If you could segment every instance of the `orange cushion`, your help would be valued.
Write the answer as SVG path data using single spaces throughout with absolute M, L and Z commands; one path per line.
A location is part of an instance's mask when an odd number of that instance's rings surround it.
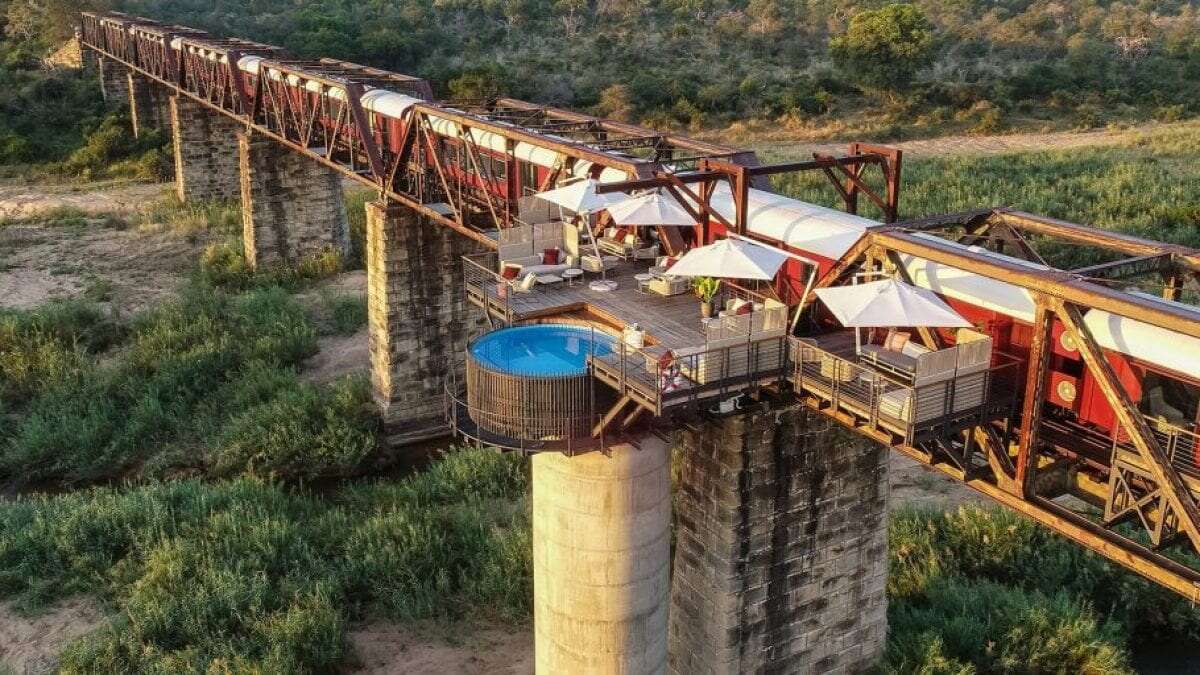
M 501 275 L 502 275 L 502 278 L 510 280 L 517 278 L 521 269 L 521 267 L 509 264 L 504 265 Z
M 893 332 L 888 335 L 885 341 L 884 348 L 889 351 L 900 352 L 911 337 L 909 333 L 903 332 Z
M 556 248 L 549 248 L 544 250 L 542 262 L 545 265 L 557 265 L 559 262 L 559 250 Z

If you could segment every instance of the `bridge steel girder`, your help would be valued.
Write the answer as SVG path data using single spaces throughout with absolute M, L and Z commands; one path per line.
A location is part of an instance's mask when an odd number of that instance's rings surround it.
M 894 260 L 900 254 L 914 255 L 1019 286 L 1031 291 L 1039 308 L 1029 371 L 1023 385 L 1024 402 L 1014 464 L 1010 449 L 994 439 L 991 427 L 976 427 L 971 434 L 984 450 L 991 475 L 970 475 L 958 464 L 939 461 L 935 453 L 899 442 L 890 432 L 870 426 L 846 412 L 834 409 L 817 398 L 798 392 L 802 402 L 846 427 L 871 437 L 948 476 L 1155 583 L 1200 603 L 1200 571 L 1190 568 L 1036 493 L 1034 482 L 1059 448 L 1040 439 L 1040 404 L 1045 398 L 1051 319 L 1057 316 L 1067 324 L 1098 379 L 1107 386 L 1105 393 L 1126 428 L 1147 425 L 1120 386 L 1086 326 L 1077 307 L 1096 306 L 1097 297 L 1105 302 L 1117 295 L 1108 289 L 1082 280 L 1070 273 L 1034 269 L 956 247 L 944 246 L 906 235 L 901 227 L 880 227 L 861 239 L 813 288 L 833 286 L 850 272 L 880 258 Z M 1192 537 L 1200 518 L 1193 519 L 1197 503 L 1147 427 L 1129 432 L 1158 487 L 1164 493 L 1194 550 L 1200 551 L 1200 540 Z M 1140 320 L 1167 326 L 1177 325 L 1176 311 L 1167 305 L 1128 295 L 1114 308 L 1136 306 Z M 960 219 L 980 225 L 982 212 L 967 212 Z M 944 218 L 932 227 L 942 227 L 955 222 Z M 1062 296 L 1052 295 L 1052 290 L 1062 291 Z

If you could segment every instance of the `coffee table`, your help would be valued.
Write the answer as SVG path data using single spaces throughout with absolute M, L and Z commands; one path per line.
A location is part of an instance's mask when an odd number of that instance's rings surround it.
M 540 275 L 536 277 L 538 284 L 545 285 L 559 283 L 563 282 L 563 277 L 552 274 L 547 274 L 545 275 Z
M 563 271 L 561 275 L 568 286 L 574 286 L 582 283 L 584 272 L 582 269 L 572 268 Z
M 638 293 L 649 294 L 649 284 L 654 279 L 654 275 L 647 273 L 634 274 L 634 278 L 637 283 L 637 289 Z

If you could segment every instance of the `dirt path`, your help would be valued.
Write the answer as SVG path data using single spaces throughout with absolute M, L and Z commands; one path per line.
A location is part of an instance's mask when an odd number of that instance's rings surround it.
M 94 602 L 85 598 L 77 598 L 62 602 L 44 613 L 31 617 L 18 614 L 9 604 L 0 604 L 0 669 L 7 667 L 11 672 L 31 675 L 55 672 L 59 653 L 67 643 L 97 628 L 104 621 L 104 616 Z
M 353 672 L 365 675 L 471 675 L 478 673 L 501 675 L 531 675 L 534 671 L 533 635 L 529 626 L 513 626 L 457 627 L 446 629 L 380 623 L 366 625 L 351 632 L 350 641 L 358 662 Z
M 67 209 L 93 215 L 132 215 L 146 204 L 161 199 L 170 187 L 164 184 L 35 185 L 0 185 L 0 221 L 22 219 Z

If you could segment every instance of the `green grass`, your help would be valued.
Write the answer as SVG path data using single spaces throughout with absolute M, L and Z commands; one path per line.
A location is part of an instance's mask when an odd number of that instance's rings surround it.
M 103 311 L 91 303 L 79 301 L 54 301 L 34 311 L 0 310 L 0 406 L 23 408 L 29 399 L 56 386 L 74 386 L 87 368 L 88 356 L 104 351 L 122 339 L 125 331 Z M 0 443 L 4 432 L 0 430 Z
M 1162 241 L 1200 247 L 1200 201 L 1196 186 L 1200 184 L 1200 163 L 1194 160 L 1200 149 L 1200 124 L 1192 123 L 1136 134 L 1131 140 L 1115 146 L 989 156 L 963 156 L 905 159 L 901 197 L 902 219 L 988 207 L 1008 206 L 1039 214 L 1107 228 Z M 818 171 L 778 179 L 777 187 L 790 194 L 836 207 L 836 194 Z M 1039 248 L 1051 261 L 1066 265 L 1084 264 L 1091 259 L 1074 247 L 1051 246 Z M 878 217 L 878 212 L 862 197 L 863 215 Z
M 531 592 L 529 526 L 524 499 L 527 483 L 519 458 L 478 451 L 463 451 L 450 455 L 421 474 L 398 482 L 364 483 L 325 498 L 250 479 L 211 483 L 189 480 L 122 490 L 99 489 L 52 497 L 26 499 L 0 505 L 0 593 L 30 610 L 78 592 L 98 595 L 118 611 L 115 622 L 67 647 L 60 664 L 67 672 L 202 672 L 207 671 L 330 672 L 346 659 L 346 622 L 370 616 L 399 619 L 456 618 L 482 615 L 512 619 L 528 617 Z
M 236 235 L 242 226 L 240 206 L 236 201 L 206 201 L 182 203 L 173 193 L 153 203 L 139 213 L 138 224 L 147 227 L 163 226 L 173 231 L 188 234 L 198 232 L 209 232 L 230 235 Z
M 327 316 L 326 322 L 328 326 L 328 330 L 334 334 L 345 336 L 352 335 L 357 332 L 367 324 L 367 305 L 366 298 L 359 295 L 343 294 L 339 295 L 331 294 L 322 294 L 321 301 Z
M 305 257 L 294 266 L 273 265 L 257 270 L 251 267 L 245 257 L 244 248 L 239 238 L 231 237 L 226 241 L 208 246 L 201 257 L 199 275 L 207 283 L 227 290 L 240 291 L 258 288 L 280 287 L 289 290 L 296 290 L 336 274 L 342 270 L 344 261 L 340 253 L 331 247 L 322 250 Z
M 1130 650 L 1139 643 L 1190 642 L 1200 641 L 1200 612 L 1176 595 L 1126 571 L 1015 514 L 992 508 L 964 507 L 949 513 L 902 511 L 891 518 L 889 533 L 889 645 L 886 663 L 892 673 L 1028 672 L 1129 673 Z
M 120 478 L 140 478 L 195 471 L 225 475 L 248 473 L 292 481 L 355 474 L 378 457 L 375 434 L 378 421 L 366 382 L 343 381 L 320 387 L 300 383 L 296 370 L 316 349 L 316 331 L 297 302 L 282 289 L 273 287 L 232 294 L 196 281 L 179 298 L 124 326 L 113 326 L 98 309 L 85 303 L 51 305 L 41 311 L 0 316 L 0 368 L 4 375 L 0 400 L 19 414 L 0 433 L 0 479 L 17 485 L 48 481 L 61 484 L 84 484 Z M 102 364 L 94 357 L 121 337 L 126 345 Z

